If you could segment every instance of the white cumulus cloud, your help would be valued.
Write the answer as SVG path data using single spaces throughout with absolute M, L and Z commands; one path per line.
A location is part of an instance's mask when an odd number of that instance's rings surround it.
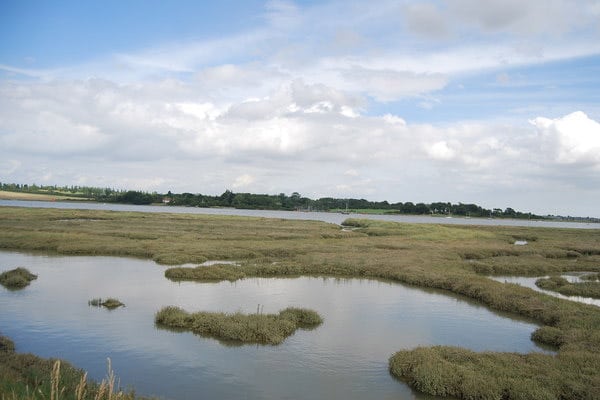
M 593 164 L 600 165 L 600 123 L 590 118 L 583 112 L 577 111 L 563 117 L 553 119 L 542 117 L 537 117 L 529 122 L 535 126 L 542 142 L 553 155 L 556 162 L 564 164 Z

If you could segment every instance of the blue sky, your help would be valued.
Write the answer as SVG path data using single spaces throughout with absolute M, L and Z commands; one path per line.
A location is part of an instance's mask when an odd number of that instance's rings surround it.
M 226 189 L 263 193 L 298 192 L 308 196 L 360 197 L 373 200 L 475 202 L 487 207 L 509 207 L 541 213 L 600 216 L 600 57 L 600 0 L 533 0 L 313 1 L 171 1 L 4 1 L 0 6 L 0 181 L 54 184 L 77 184 L 157 191 L 183 191 L 219 194 Z

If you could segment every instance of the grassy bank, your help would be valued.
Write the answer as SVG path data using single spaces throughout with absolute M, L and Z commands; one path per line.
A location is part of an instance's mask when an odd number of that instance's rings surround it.
M 547 278 L 543 278 L 536 280 L 535 285 L 543 289 L 554 291 L 567 296 L 578 296 L 589 297 L 599 299 L 600 297 L 600 283 L 596 282 L 583 282 L 571 283 L 566 279 L 559 276 L 554 276 Z
M 234 280 L 252 276 L 278 277 L 308 275 L 381 278 L 414 285 L 440 289 L 470 297 L 493 309 L 510 312 L 535 319 L 543 326 L 534 333 L 534 340 L 557 346 L 558 355 L 516 355 L 505 353 L 477 353 L 442 347 L 401 351 L 390 360 L 390 371 L 420 390 L 434 394 L 452 393 L 460 398 L 474 398 L 492 370 L 502 371 L 504 378 L 498 377 L 491 393 L 508 393 L 519 398 L 510 387 L 545 388 L 530 398 L 543 398 L 549 392 L 553 398 L 594 398 L 600 385 L 600 309 L 559 299 L 516 285 L 493 281 L 482 275 L 520 275 L 557 274 L 569 271 L 600 271 L 600 230 L 588 230 L 487 226 L 428 225 L 402 224 L 379 221 L 349 220 L 348 224 L 357 229 L 345 232 L 335 225 L 318 222 L 200 215 L 156 214 L 118 212 L 0 208 L 0 248 L 16 250 L 42 250 L 63 254 L 114 255 L 150 258 L 165 264 L 198 263 L 211 259 L 240 261 L 240 266 L 225 265 L 187 269 L 175 268 L 167 274 L 171 279 Z M 426 384 L 432 378 L 426 371 L 436 371 L 446 377 L 435 386 Z M 543 373 L 554 378 L 553 385 L 546 385 Z M 527 240 L 528 246 L 514 246 L 514 240 Z M 455 371 L 467 371 L 462 375 L 449 373 Z M 536 375 L 538 364 L 545 365 Z
M 22 267 L 17 268 L 0 273 L 0 284 L 5 287 L 11 289 L 21 289 L 29 285 L 31 281 L 37 279 L 37 275 L 32 274 L 30 271 Z
M 31 354 L 16 353 L 14 344 L 8 337 L 0 336 L 0 400 L 40 400 L 47 399 L 82 400 L 86 399 L 101 400 L 126 400 L 143 399 L 130 392 L 125 392 L 118 388 L 115 377 L 109 362 L 107 377 L 99 383 L 87 380 L 87 374 L 83 371 L 74 367 L 66 362 L 54 359 L 44 359 Z
M 315 311 L 296 308 L 288 308 L 276 314 L 247 314 L 237 313 L 231 314 L 208 312 L 189 313 L 177 307 L 170 306 L 162 309 L 156 314 L 155 319 L 156 324 L 162 327 L 189 330 L 197 334 L 216 338 L 222 340 L 246 343 L 255 343 L 276 345 L 281 343 L 299 328 L 312 328 L 322 323 L 322 319 Z

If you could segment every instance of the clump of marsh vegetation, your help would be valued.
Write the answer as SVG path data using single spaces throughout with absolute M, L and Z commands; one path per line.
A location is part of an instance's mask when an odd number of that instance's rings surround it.
M 57 400 L 61 399 L 70 400 L 126 400 L 143 399 L 132 392 L 125 392 L 118 387 L 115 374 L 111 367 L 109 358 L 107 376 L 100 383 L 88 380 L 85 372 L 74 367 L 69 363 L 55 359 L 44 359 L 31 354 L 16 353 L 14 344 L 8 337 L 0 336 L 0 399 L 5 400 L 42 400 L 46 399 Z
M 21 289 L 29 285 L 31 281 L 37 279 L 37 275 L 31 273 L 30 271 L 23 267 L 18 267 L 18 268 L 0 273 L 0 284 L 7 288 L 12 289 Z
M 401 377 L 417 390 L 434 395 L 465 399 L 596 399 L 599 380 L 597 372 L 592 372 L 591 365 L 585 365 L 586 361 L 590 361 L 593 357 L 584 357 L 585 361 L 571 355 L 552 357 L 538 353 L 522 354 L 512 353 L 474 352 L 466 349 L 448 346 L 437 346 L 428 348 L 422 347 L 416 349 L 397 352 L 389 360 L 391 374 Z
M 126 305 L 119 300 L 115 298 L 109 298 L 105 299 L 99 298 L 95 298 L 88 301 L 88 305 L 98 307 L 104 307 L 109 309 L 113 309 L 124 306 Z
M 160 310 L 155 317 L 156 324 L 161 327 L 190 330 L 197 334 L 227 341 L 238 341 L 244 343 L 253 343 L 277 345 L 281 343 L 299 328 L 310 328 L 315 327 L 322 323 L 322 319 L 315 311 L 298 308 L 287 308 L 276 314 L 263 314 L 259 311 L 255 314 L 204 312 L 189 313 L 177 307 L 169 306 Z
M 572 283 L 560 276 L 553 276 L 548 278 L 541 278 L 536 280 L 535 284 L 542 289 L 554 291 L 567 296 L 578 296 L 596 298 L 600 298 L 600 282 L 580 282 Z

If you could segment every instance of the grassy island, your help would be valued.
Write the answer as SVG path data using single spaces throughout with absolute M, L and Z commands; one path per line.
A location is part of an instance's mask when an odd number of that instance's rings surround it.
M 163 327 L 190 330 L 197 334 L 222 340 L 275 345 L 282 343 L 286 338 L 294 333 L 298 328 L 311 328 L 322 324 L 322 319 L 315 311 L 298 308 L 287 308 L 276 314 L 249 314 L 235 313 L 231 314 L 210 312 L 203 312 L 189 313 L 177 307 L 170 306 L 162 309 L 156 314 L 155 319 L 156 324 Z
M 29 285 L 31 281 L 37 279 L 37 275 L 33 274 L 27 269 L 22 267 L 18 267 L 18 268 L 0 273 L 0 284 L 7 288 L 12 289 L 21 289 Z
M 554 291 L 567 296 L 578 296 L 595 298 L 600 299 L 600 283 L 591 281 L 589 282 L 580 282 L 572 283 L 560 276 L 551 276 L 553 277 L 539 279 L 534 283 L 542 289 Z
M 17 208 L 0 207 L 0 248 L 15 250 L 37 250 L 67 254 L 132 256 L 152 259 L 163 264 L 202 263 L 208 259 L 239 261 L 239 266 L 215 266 L 189 271 L 178 268 L 176 279 L 232 280 L 255 276 L 284 277 L 304 275 L 356 277 L 389 280 L 422 287 L 439 289 L 469 297 L 492 309 L 530 318 L 542 326 L 533 333 L 533 340 L 557 347 L 557 355 L 477 352 L 451 347 L 432 347 L 389 351 L 391 373 L 424 393 L 461 398 L 548 399 L 597 399 L 600 383 L 600 308 L 559 299 L 521 286 L 493 281 L 485 275 L 514 275 L 529 276 L 559 274 L 570 271 L 600 272 L 600 229 L 571 229 L 494 226 L 471 226 L 397 223 L 366 220 L 347 220 L 354 229 L 344 231 L 339 226 L 320 222 L 203 215 Z M 514 246 L 515 240 L 528 240 L 528 246 Z

